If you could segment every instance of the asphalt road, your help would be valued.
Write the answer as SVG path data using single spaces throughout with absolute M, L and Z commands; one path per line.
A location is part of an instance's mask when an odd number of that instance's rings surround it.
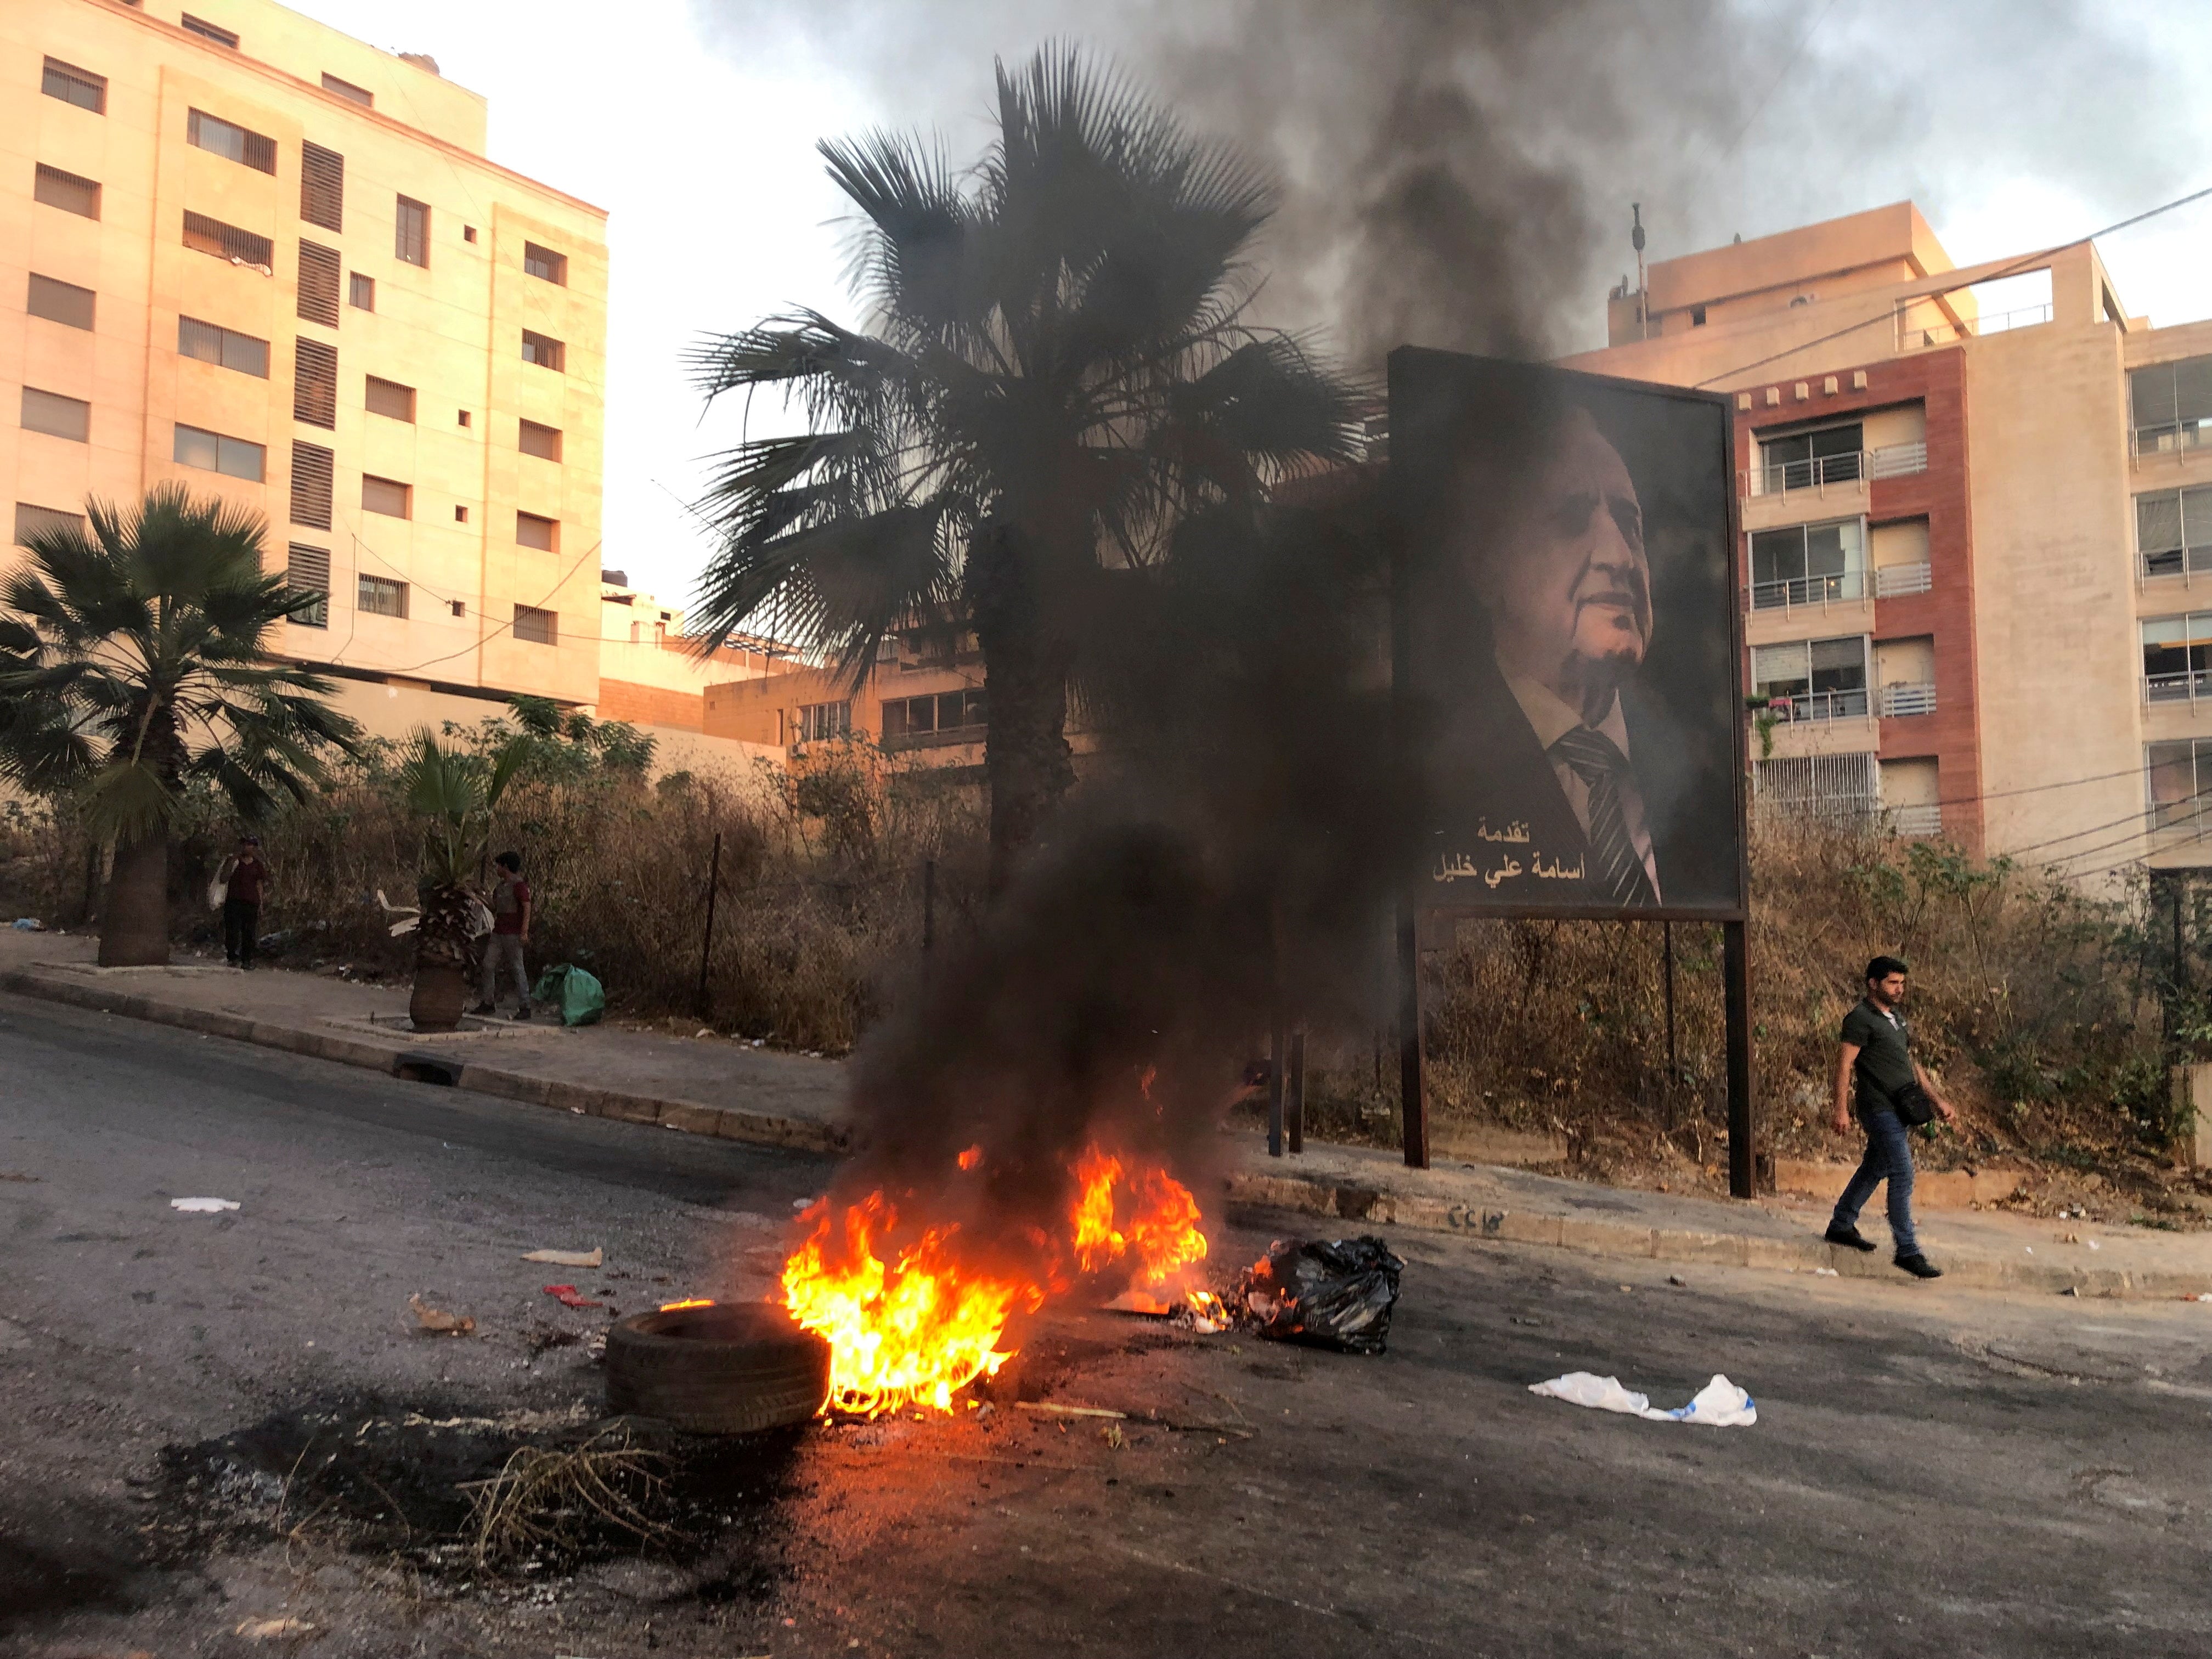
M 1060 1419 L 1014 1407 L 810 1431 L 753 1484 L 744 1542 L 505 1578 L 437 1571 L 336 1529 L 335 1510 L 291 1501 L 301 1463 L 240 1480 L 183 1448 L 302 1423 L 422 1424 L 380 1473 L 403 1510 L 445 1478 L 446 1436 L 596 1407 L 599 1376 L 575 1340 L 607 1315 L 560 1308 L 541 1288 L 556 1279 L 627 1309 L 684 1294 L 754 1294 L 770 1280 L 793 1204 L 823 1184 L 821 1161 L 530 1109 L 40 1003 L 0 999 L 0 1653 L 299 1654 L 1258 1655 L 2201 1655 L 2212 1650 L 2212 1307 L 2014 1297 L 1717 1269 L 1673 1269 L 1401 1235 L 1409 1268 L 1388 1356 L 1364 1360 L 1226 1337 L 1195 1339 L 1101 1312 L 1059 1312 L 1024 1340 L 1027 1391 L 1133 1416 Z M 1755 1428 L 1705 1431 L 1607 1416 L 1528 1395 L 1525 1384 L 1575 1368 L 1608 1372 L 1672 1405 L 1722 1370 L 1758 1397 Z M 1217 1237 L 1218 1261 L 1255 1256 L 1279 1218 L 1237 1214 Z M 419 1335 L 409 1295 L 478 1320 L 467 1340 Z M 526 1249 L 605 1249 L 600 1272 L 522 1263 Z M 257 1643 L 237 1627 L 276 1617 L 313 1626 Z M 232 1198 L 236 1212 L 179 1214 L 170 1198 Z M 191 1525 L 218 1506 L 239 1525 Z

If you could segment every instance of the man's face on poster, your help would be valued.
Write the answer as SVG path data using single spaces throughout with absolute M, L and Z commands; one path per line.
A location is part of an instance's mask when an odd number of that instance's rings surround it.
M 1490 613 L 1498 659 L 1506 672 L 1548 687 L 1595 720 L 1609 706 L 1619 684 L 1644 660 L 1652 632 L 1649 571 L 1638 495 L 1623 460 L 1586 411 L 1570 410 L 1537 453 L 1533 477 L 1516 490 L 1511 509 L 1493 544 L 1476 553 L 1474 586 Z

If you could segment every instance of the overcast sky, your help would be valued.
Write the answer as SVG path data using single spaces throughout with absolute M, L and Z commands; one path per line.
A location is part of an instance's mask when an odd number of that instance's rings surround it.
M 1424 22 L 1402 54 L 1433 84 L 1438 9 L 1460 4 L 1445 27 L 1486 9 L 1467 0 L 1405 0 L 1341 9 L 1360 28 L 1351 53 L 1335 7 L 1282 0 L 969 0 L 933 5 L 923 0 L 291 0 L 303 12 L 381 47 L 431 52 L 449 77 L 488 96 L 492 158 L 609 210 L 612 269 L 605 562 L 669 599 L 686 599 L 708 550 L 681 505 L 698 491 L 702 459 L 737 433 L 737 413 L 703 422 L 679 355 L 702 331 L 732 329 L 801 302 L 856 321 L 844 284 L 840 203 L 823 180 L 814 141 L 880 125 L 936 126 L 957 157 L 984 144 L 993 53 L 1018 58 L 1049 34 L 1081 34 L 1160 82 L 1200 126 L 1224 127 L 1295 179 L 1310 179 L 1314 234 L 1343 240 L 1344 170 L 1316 161 L 1382 118 L 1370 79 L 1403 76 L 1369 21 L 1394 9 Z M 1619 244 L 1575 280 L 1553 343 L 1560 350 L 1601 344 L 1604 287 L 1630 263 L 1626 203 L 1644 199 L 1655 259 L 1911 196 L 1961 264 L 2067 240 L 2212 181 L 2212 7 L 2023 0 L 1927 6 L 1912 0 L 1562 0 L 1529 15 L 1589 16 L 1630 43 L 1542 43 L 1501 75 L 1491 52 L 1522 51 L 1502 23 L 1447 60 L 1495 125 L 1525 122 L 1530 166 L 1573 174 L 1591 214 L 1620 218 Z M 2111 239 L 2101 246 L 2129 307 L 2162 325 L 2212 316 L 2212 201 Z M 1587 109 L 1540 84 L 1546 61 L 1586 62 L 1612 51 Z M 1298 290 L 1299 322 L 1329 325 L 1330 289 Z

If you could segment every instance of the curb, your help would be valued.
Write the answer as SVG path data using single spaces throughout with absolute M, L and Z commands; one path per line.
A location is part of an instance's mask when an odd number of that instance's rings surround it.
M 1875 1256 L 1829 1245 L 1816 1237 L 1782 1237 L 1635 1225 L 1595 1218 L 1514 1211 L 1335 1183 L 1316 1177 L 1240 1172 L 1227 1177 L 1231 1201 L 1453 1235 L 1474 1241 L 1536 1244 L 1603 1257 L 1810 1272 L 1825 1267 L 1844 1277 L 1896 1280 L 1899 1277 Z M 1983 1255 L 1951 1255 L 1944 1263 L 1944 1279 L 1958 1286 L 2102 1297 L 2189 1298 L 2212 1289 L 2212 1274 L 2158 1270 L 2136 1272 L 2014 1261 Z
M 763 1146 L 822 1153 L 842 1152 L 849 1142 L 842 1128 L 822 1122 L 575 1085 L 480 1064 L 446 1062 L 451 1077 L 437 1079 L 471 1091 L 553 1109 Z M 322 1031 L 306 1030 L 72 982 L 17 969 L 0 972 L 0 990 L 179 1028 L 399 1077 L 403 1063 L 418 1066 L 425 1056 Z

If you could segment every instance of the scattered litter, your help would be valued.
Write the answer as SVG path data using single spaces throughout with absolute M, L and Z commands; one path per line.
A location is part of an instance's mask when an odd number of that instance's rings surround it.
M 1126 1437 L 1119 1424 L 1109 1424 L 1099 1431 L 1101 1440 L 1111 1449 L 1122 1449 L 1127 1444 Z
M 43 1178 L 25 1171 L 7 1170 L 0 1172 L 0 1182 L 32 1183 L 40 1182 Z
M 2032 1255 L 2035 1253 L 2033 1247 L 2023 1247 L 2026 1253 Z
M 2093 1250 L 2100 1250 L 2101 1247 L 2100 1241 L 2094 1239 L 2087 1240 L 2087 1248 Z
M 19 917 L 13 921 L 12 927 L 15 931 L 34 932 L 45 931 L 44 924 L 35 917 Z
M 1127 1413 L 1115 1410 L 1060 1404 L 1054 1402 L 1018 1400 L 1015 1403 L 1018 1409 L 1050 1415 L 1127 1420 Z
M 1667 1282 L 1669 1285 L 1679 1287 L 1686 1287 L 1686 1280 L 1679 1275 L 1668 1274 Z
M 1712 1426 L 1747 1426 L 1757 1423 L 1756 1407 L 1748 1394 L 1717 1373 L 1686 1406 L 1671 1411 L 1652 1408 L 1647 1395 L 1626 1389 L 1614 1376 L 1601 1377 L 1584 1370 L 1528 1386 L 1532 1393 L 1591 1408 L 1632 1415 L 1650 1420 L 1684 1422 Z
M 245 1620 L 235 1627 L 234 1635 L 252 1640 L 281 1639 L 305 1636 L 315 1631 L 317 1627 L 308 1621 L 289 1617 Z
M 562 1026 L 573 1027 L 597 1023 L 603 1018 L 606 1000 L 600 981 L 586 970 L 569 963 L 560 963 L 545 969 L 532 989 L 532 1002 L 556 1009 Z
M 1330 1242 L 1274 1241 L 1263 1258 L 1244 1274 L 1233 1299 L 1257 1322 L 1260 1335 L 1369 1354 L 1383 1352 L 1392 1311 L 1398 1297 L 1403 1263 L 1378 1237 L 1367 1236 Z
M 602 1363 L 605 1358 L 608 1334 L 603 1329 L 592 1334 L 586 1344 L 586 1350 L 588 1363 Z
M 409 1304 L 423 1332 L 441 1335 L 465 1336 L 472 1334 L 477 1327 L 472 1316 L 449 1313 L 428 1304 L 417 1292 L 410 1296 Z
M 2198 1303 L 2204 1303 L 2212 1304 L 2212 1293 L 2200 1293 L 2192 1297 L 2185 1297 L 2184 1300 L 2192 1300 Z
M 1839 1271 L 1832 1267 L 1822 1267 L 1814 1269 L 1815 1276 L 1840 1277 Z
M 709 1037 L 713 1035 L 711 1028 L 706 1027 L 701 1027 L 695 1034 L 695 1039 Z
M 583 1297 L 574 1285 L 547 1285 L 543 1287 L 544 1293 L 553 1297 L 563 1305 L 572 1309 L 583 1309 L 602 1307 L 605 1303 Z
M 604 1258 L 602 1248 L 595 1248 L 588 1252 L 540 1249 L 524 1254 L 520 1259 L 526 1261 L 545 1264 L 576 1267 L 597 1268 L 602 1266 Z
M 812 1197 L 794 1199 L 791 1203 L 791 1208 L 795 1212 L 803 1211 L 816 1201 Z
M 214 1197 L 186 1197 L 171 1200 L 171 1207 L 176 1211 L 196 1213 L 212 1213 L 240 1209 L 239 1201 Z

